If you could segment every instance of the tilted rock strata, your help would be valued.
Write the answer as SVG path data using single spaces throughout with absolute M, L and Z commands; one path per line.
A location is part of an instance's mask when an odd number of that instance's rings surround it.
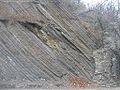
M 27 83 L 29 88 L 29 83 L 39 83 L 41 84 L 35 87 L 37 87 L 48 88 L 45 86 L 51 87 L 56 85 L 58 87 L 63 86 L 61 87 L 65 87 L 68 85 L 70 77 L 75 75 L 86 80 L 86 82 L 91 82 L 92 79 L 94 75 L 95 67 L 95 63 L 93 57 L 92 59 L 92 54 L 93 50 L 95 50 L 100 47 L 99 46 L 97 42 L 98 38 L 97 37 L 94 33 L 93 31 L 87 31 L 80 21 L 79 18 L 74 19 L 73 15 L 65 8 L 62 7 L 62 4 L 58 3 L 60 4 L 55 3 L 55 0 L 38 0 L 40 1 L 23 2 L 17 3 L 19 2 L 10 2 L 10 3 L 2 1 L 0 3 L 0 12 L 4 12 L 0 14 L 0 68 L 0 82 L 2 82 L 0 86 L 0 88 L 13 87 L 27 87 L 26 85 Z M 22 82 L 27 82 L 25 83 Z

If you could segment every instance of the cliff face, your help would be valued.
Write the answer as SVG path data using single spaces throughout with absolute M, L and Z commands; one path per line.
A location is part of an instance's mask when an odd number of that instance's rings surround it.
M 21 87 L 40 87 L 44 88 L 53 87 L 68 87 L 72 84 L 73 87 L 75 83 L 82 87 L 86 86 L 92 83 L 93 78 L 95 69 L 95 62 L 92 55 L 93 51 L 99 48 L 99 43 L 97 42 L 99 39 L 97 35 L 94 31 L 90 29 L 89 25 L 86 22 L 80 21 L 80 19 L 70 13 L 67 9 L 63 7 L 62 3 L 56 2 L 56 0 L 37 0 L 39 1 L 21 2 L 7 2 L 1 1 L 0 4 L 0 88 Z M 79 81 L 75 81 L 76 76 Z M 81 84 L 87 82 L 85 85 Z M 72 77 L 75 80 L 71 80 Z

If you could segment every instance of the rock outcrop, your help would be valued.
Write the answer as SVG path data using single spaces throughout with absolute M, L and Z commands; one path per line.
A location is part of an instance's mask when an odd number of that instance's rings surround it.
M 65 87 L 69 87 L 70 83 L 70 78 L 78 77 L 82 81 L 93 83 L 92 81 L 94 76 L 95 68 L 95 61 L 92 54 L 93 51 L 99 48 L 99 42 L 98 44 L 99 39 L 94 31 L 94 30 L 89 29 L 89 25 L 85 22 L 82 21 L 77 17 L 71 14 L 67 9 L 63 7 L 63 4 L 54 0 L 32 0 L 24 2 L 15 0 L 18 2 L 12 2 L 0 1 L 0 88 L 28 88 L 33 87 L 42 88 Z M 84 87 L 84 84 L 80 83 L 79 86 Z

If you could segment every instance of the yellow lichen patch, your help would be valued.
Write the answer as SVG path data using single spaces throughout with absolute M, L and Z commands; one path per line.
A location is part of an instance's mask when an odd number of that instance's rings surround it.
M 48 36 L 47 39 L 47 44 L 49 47 L 58 49 L 58 44 L 57 40 L 55 40 L 52 38 Z
M 46 44 L 51 48 L 59 49 L 57 48 L 59 48 L 58 45 L 58 40 L 55 39 L 48 35 L 47 34 L 47 33 L 42 30 L 41 29 L 42 37 L 44 40 L 45 42 L 46 40 Z
M 45 32 L 45 29 L 47 28 L 43 27 L 42 28 L 40 31 L 39 29 L 35 27 L 32 31 L 37 37 L 38 37 L 46 44 L 51 48 L 58 49 L 59 48 L 58 43 L 59 45 L 59 41 Z

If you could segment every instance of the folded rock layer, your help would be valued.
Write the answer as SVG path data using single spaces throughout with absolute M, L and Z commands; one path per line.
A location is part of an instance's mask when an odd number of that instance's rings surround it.
M 87 31 L 80 20 L 80 19 L 72 15 L 67 9 L 63 7 L 62 3 L 57 3 L 56 0 L 42 0 L 34 1 L 18 2 L 10 2 L 0 1 L 0 88 L 4 88 L 31 87 L 47 88 L 52 87 L 68 87 L 72 83 L 74 84 L 73 79 L 71 82 L 71 78 L 78 77 L 81 81 L 83 78 L 87 82 L 91 82 L 95 69 L 95 63 L 92 57 L 92 51 L 99 48 L 98 38 L 94 31 Z M 76 82 L 80 84 L 80 86 L 84 86 L 79 81 Z

